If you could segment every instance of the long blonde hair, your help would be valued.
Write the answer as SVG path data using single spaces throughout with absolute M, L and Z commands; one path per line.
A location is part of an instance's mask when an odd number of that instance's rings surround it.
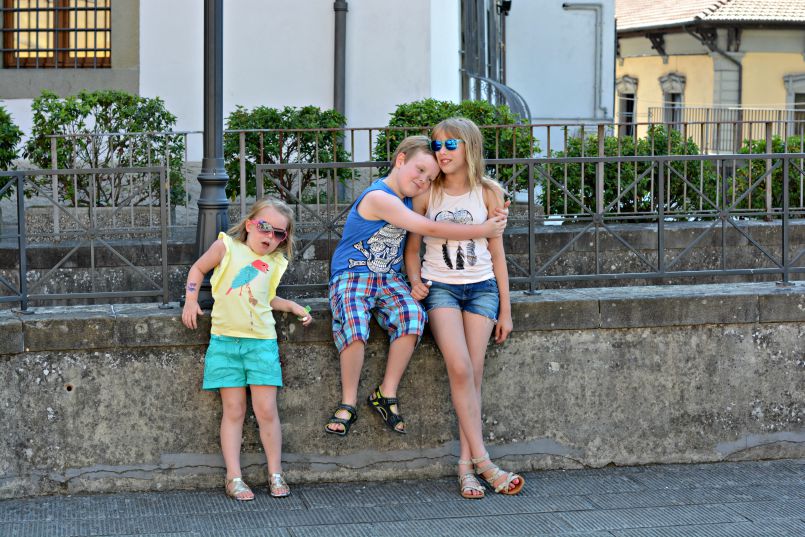
M 498 197 L 503 197 L 503 190 L 497 182 L 484 175 L 485 166 L 483 155 L 483 137 L 478 127 L 472 120 L 461 117 L 452 117 L 442 121 L 435 126 L 432 131 L 434 136 L 438 133 L 446 137 L 462 139 L 464 146 L 470 189 L 472 192 L 480 184 L 484 189 L 493 191 Z M 441 196 L 444 185 L 444 175 L 440 174 L 432 183 L 433 195 L 436 200 Z
M 241 219 L 238 223 L 229 228 L 227 234 L 235 239 L 245 243 L 248 233 L 246 226 L 246 221 L 255 219 L 258 214 L 267 208 L 272 208 L 286 218 L 287 222 L 287 236 L 284 242 L 279 245 L 277 249 L 283 252 L 287 259 L 290 261 L 293 255 L 294 219 L 294 215 L 292 210 L 287 204 L 280 200 L 273 198 L 262 198 L 254 203 L 245 217 Z

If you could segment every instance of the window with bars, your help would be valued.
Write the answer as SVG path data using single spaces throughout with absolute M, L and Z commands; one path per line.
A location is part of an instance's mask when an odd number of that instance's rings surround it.
M 802 136 L 805 132 L 805 93 L 794 93 L 794 119 L 795 123 L 794 128 L 796 134 Z
M 3 0 L 2 14 L 3 54 L 3 68 L 111 68 L 111 0 Z
M 631 93 L 625 93 L 619 95 L 620 101 L 619 106 L 620 116 L 619 121 L 623 126 L 623 134 L 627 136 L 632 136 L 634 131 L 635 115 L 635 94 Z

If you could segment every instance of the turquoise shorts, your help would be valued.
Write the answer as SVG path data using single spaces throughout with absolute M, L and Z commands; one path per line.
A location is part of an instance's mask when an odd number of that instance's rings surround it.
M 276 339 L 263 339 L 234 337 L 217 335 L 212 334 L 210 338 L 210 343 L 206 352 L 203 382 L 203 389 L 216 391 L 220 388 L 243 387 L 251 385 L 282 386 L 282 375 L 278 347 Z

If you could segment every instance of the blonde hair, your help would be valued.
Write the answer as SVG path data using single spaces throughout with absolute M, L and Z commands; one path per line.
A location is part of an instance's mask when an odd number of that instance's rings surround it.
M 280 200 L 273 198 L 263 198 L 255 202 L 251 207 L 247 215 L 236 224 L 229 228 L 227 234 L 241 242 L 246 242 L 248 232 L 246 228 L 246 221 L 255 219 L 258 214 L 267 208 L 272 208 L 286 218 L 287 222 L 287 238 L 276 248 L 283 252 L 289 262 L 293 255 L 294 219 L 294 215 L 292 210 L 287 204 Z
M 430 138 L 424 135 L 411 135 L 403 139 L 397 147 L 391 159 L 391 167 L 393 168 L 399 155 L 404 153 L 406 162 L 414 155 L 420 152 L 427 153 L 435 158 L 435 154 L 431 148 L 430 143 Z
M 503 197 L 503 189 L 497 182 L 484 175 L 485 166 L 483 155 L 483 137 L 478 127 L 472 120 L 461 117 L 454 117 L 443 120 L 431 129 L 434 136 L 438 133 L 447 137 L 461 139 L 464 147 L 468 173 L 468 179 L 471 191 L 480 185 L 485 189 L 493 192 L 499 197 Z M 444 175 L 440 174 L 432 183 L 433 195 L 438 199 L 442 192 L 444 184 Z

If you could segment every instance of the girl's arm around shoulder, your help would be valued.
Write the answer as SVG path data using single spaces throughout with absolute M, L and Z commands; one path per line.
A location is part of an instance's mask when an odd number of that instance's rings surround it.
M 205 274 L 220 264 L 226 252 L 226 247 L 224 243 L 221 239 L 217 239 L 208 249 L 190 268 L 186 284 L 185 301 L 182 314 L 182 322 L 188 328 L 194 329 L 197 328 L 197 315 L 204 315 L 198 303 L 199 288 L 203 280 Z
M 383 220 L 407 231 L 426 236 L 431 236 L 454 240 L 466 240 L 485 237 L 489 238 L 502 235 L 506 225 L 506 217 L 496 216 L 490 218 L 482 224 L 474 225 L 468 225 L 445 222 L 436 222 L 406 207 L 400 198 L 378 191 L 374 191 L 364 196 L 358 212 L 366 219 L 375 220 Z
M 307 326 L 312 323 L 313 319 L 308 309 L 307 309 L 294 301 L 275 296 L 270 303 L 272 310 L 292 313 L 299 319 L 303 326 Z

